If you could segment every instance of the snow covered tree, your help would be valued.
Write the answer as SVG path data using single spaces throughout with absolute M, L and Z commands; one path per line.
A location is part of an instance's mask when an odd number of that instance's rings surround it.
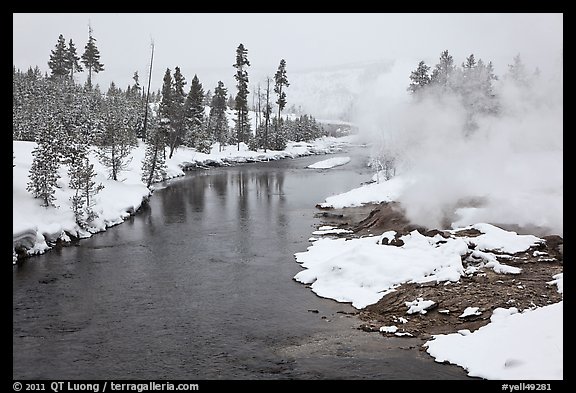
M 441 87 L 445 88 L 449 87 L 449 82 L 452 75 L 455 69 L 453 57 L 449 53 L 447 49 L 440 54 L 439 63 L 435 67 L 432 73 L 430 83 Z
M 226 115 L 226 104 L 227 90 L 222 81 L 218 81 L 218 84 L 214 91 L 214 94 L 212 98 L 208 123 L 208 130 L 214 140 L 219 143 L 219 152 L 225 146 L 228 140 L 228 121 Z
M 184 91 L 184 87 L 186 83 L 184 76 L 182 75 L 179 66 L 175 67 L 172 87 L 170 109 L 168 113 L 168 117 L 170 120 L 170 126 L 168 136 L 169 154 L 169 158 L 171 158 L 175 150 L 181 143 L 184 137 L 185 131 L 185 115 L 184 104 L 186 99 L 186 95 Z
M 118 176 L 121 171 L 125 170 L 131 159 L 130 153 L 137 143 L 134 127 L 134 114 L 127 110 L 128 106 L 124 95 L 112 82 L 104 100 L 103 107 L 103 118 L 102 129 L 99 134 L 97 143 L 98 147 L 97 154 L 100 162 L 110 170 L 110 178 L 114 180 L 118 180 Z
M 48 65 L 51 70 L 51 77 L 57 79 L 61 79 L 68 75 L 70 70 L 68 50 L 67 51 L 65 39 L 62 34 L 60 34 L 55 49 L 51 51 L 50 59 Z
M 133 76 L 134 84 L 128 87 L 126 91 L 127 110 L 133 115 L 132 120 L 133 124 L 129 126 L 135 130 L 137 136 L 142 136 L 144 132 L 145 105 L 145 101 L 141 91 L 142 89 L 139 83 L 139 78 L 137 70 Z
M 187 134 L 186 137 L 186 144 L 190 147 L 199 148 L 201 144 L 201 150 L 205 153 L 207 149 L 209 150 L 211 143 L 204 120 L 204 106 L 203 102 L 204 98 L 204 93 L 202 85 L 195 74 L 191 82 L 190 90 L 186 98 L 184 108 Z
M 236 78 L 238 92 L 235 98 L 236 120 L 236 141 L 238 145 L 238 152 L 240 149 L 240 142 L 248 142 L 250 134 L 250 125 L 248 115 L 248 102 L 247 97 L 249 93 L 248 88 L 248 74 L 245 68 L 251 65 L 247 57 L 247 50 L 241 42 L 236 51 L 236 62 L 233 66 L 238 70 L 234 76 L 235 80 Z
M 408 89 L 412 94 L 414 94 L 420 91 L 430 83 L 431 79 L 430 75 L 428 74 L 430 67 L 426 65 L 424 61 L 420 61 L 416 70 L 412 71 L 410 78 L 411 82 Z
M 273 120 L 274 132 L 270 137 L 268 143 L 269 148 L 273 150 L 284 150 L 286 147 L 287 138 L 286 135 L 286 129 L 279 120 L 275 117 Z
M 82 72 L 83 68 L 80 63 L 80 57 L 77 55 L 76 48 L 71 38 L 69 41 L 68 48 L 66 54 L 68 66 L 70 73 L 70 79 L 73 80 L 74 74 L 76 72 Z
M 84 65 L 88 71 L 88 76 L 87 83 L 89 87 L 92 87 L 92 72 L 98 73 L 104 70 L 104 65 L 100 61 L 100 54 L 98 49 L 95 43 L 96 41 L 92 34 L 92 29 L 89 25 L 89 38 L 88 42 L 85 47 L 85 50 L 81 58 Z
M 36 198 L 41 198 L 43 207 L 54 206 L 55 197 L 54 195 L 57 185 L 57 181 L 60 177 L 58 170 L 60 166 L 60 155 L 58 151 L 59 143 L 59 131 L 53 122 L 48 122 L 38 132 L 36 141 L 37 145 L 32 151 L 33 159 L 29 174 L 29 181 L 27 185 L 27 190 Z
M 163 79 L 163 83 L 161 91 L 161 97 L 158 112 L 159 117 L 158 121 L 161 132 L 164 132 L 164 139 L 166 143 L 170 138 L 170 134 L 172 134 L 172 115 L 174 111 L 173 108 L 173 81 L 170 69 L 167 67 Z
M 165 133 L 159 128 L 159 119 L 153 115 L 150 119 L 150 124 L 148 136 L 146 140 L 146 145 L 145 156 L 142 165 L 142 180 L 149 188 L 152 183 L 162 181 L 166 176 L 166 166 L 164 156 L 165 140 Z
M 524 87 L 528 86 L 530 82 L 528 73 L 524 64 L 521 59 L 520 53 L 513 58 L 513 64 L 508 64 L 508 71 L 505 78 L 513 81 L 516 85 Z
M 282 58 L 274 77 L 275 82 L 274 91 L 278 96 L 276 103 L 278 106 L 279 113 L 278 118 L 280 118 L 281 111 L 285 108 L 286 104 L 286 95 L 282 88 L 286 87 L 290 86 L 286 73 L 286 61 Z
M 70 181 L 69 187 L 75 190 L 74 195 L 70 198 L 72 203 L 71 207 L 75 217 L 76 222 L 82 229 L 88 229 L 89 225 L 99 215 L 93 211 L 94 202 L 93 197 L 104 187 L 101 183 L 97 185 L 93 178 L 97 175 L 94 170 L 94 165 L 90 163 L 88 156 L 88 145 L 80 158 L 73 162 L 69 167 L 68 173 Z

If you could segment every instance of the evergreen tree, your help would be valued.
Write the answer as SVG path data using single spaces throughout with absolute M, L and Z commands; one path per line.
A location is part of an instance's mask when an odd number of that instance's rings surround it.
M 411 82 L 408 89 L 413 95 L 419 91 L 420 91 L 430 83 L 431 78 L 429 74 L 430 67 L 426 65 L 424 61 L 420 61 L 416 70 L 412 71 L 410 78 Z
M 73 81 L 74 72 L 80 72 L 84 71 L 79 61 L 80 57 L 77 54 L 75 46 L 71 38 L 68 45 L 67 54 L 66 52 L 67 58 L 68 68 L 70 72 L 70 77 Z
M 286 147 L 287 138 L 286 137 L 286 129 L 276 117 L 273 120 L 274 132 L 271 136 L 269 142 L 268 140 L 269 146 L 272 150 L 284 150 Z
M 27 190 L 36 198 L 41 198 L 43 207 L 54 206 L 55 197 L 54 195 L 57 185 L 57 181 L 60 177 L 59 172 L 60 162 L 58 148 L 58 143 L 59 138 L 57 126 L 52 122 L 48 122 L 45 126 L 40 129 L 36 140 L 37 146 L 32 150 L 33 159 L 29 175 L 29 181 L 27 185 Z
M 455 70 L 453 57 L 449 53 L 447 49 L 441 53 L 438 64 L 436 64 L 435 68 L 432 73 L 430 83 L 437 85 L 444 88 L 449 87 L 450 78 Z
M 249 93 L 248 88 L 248 74 L 245 68 L 251 65 L 247 58 L 247 51 L 241 42 L 236 51 L 236 62 L 233 66 L 237 69 L 235 76 L 238 92 L 235 99 L 236 119 L 236 139 L 238 146 L 238 152 L 240 149 L 240 142 L 248 142 L 250 134 L 250 125 L 248 115 L 248 102 L 247 97 Z
M 70 71 L 69 59 L 68 50 L 67 51 L 65 40 L 62 34 L 60 34 L 55 49 L 51 51 L 50 59 L 48 65 L 51 70 L 51 76 L 57 79 L 61 79 L 68 75 Z
M 529 83 L 529 78 L 528 73 L 524 64 L 521 59 L 520 53 L 513 58 L 513 64 L 508 64 L 508 71 L 505 77 L 512 80 L 516 85 L 526 87 Z
M 278 69 L 275 75 L 275 84 L 274 91 L 278 96 L 276 103 L 278 106 L 278 121 L 276 124 L 276 138 L 280 141 L 284 136 L 279 135 L 281 131 L 280 127 L 282 123 L 281 112 L 284 108 L 286 104 L 286 95 L 284 91 L 283 92 L 283 87 L 288 87 L 289 83 L 286 74 L 286 61 L 283 59 L 281 59 Z M 275 145 L 279 146 L 283 144 L 280 142 Z M 285 145 L 285 139 L 284 141 L 284 147 Z M 281 148 L 276 150 L 282 150 Z
M 163 134 L 163 140 L 168 144 L 169 136 L 172 132 L 172 123 L 173 103 L 173 81 L 170 69 L 167 68 L 163 78 L 163 83 L 160 96 L 160 103 L 158 109 L 158 128 Z
M 92 34 L 92 29 L 93 28 L 89 27 L 89 38 L 88 42 L 85 47 L 85 50 L 81 58 L 83 63 L 88 71 L 88 76 L 87 83 L 90 88 L 92 85 L 92 72 L 98 73 L 104 70 L 104 65 L 100 61 L 100 54 L 98 49 L 95 43 L 96 41 Z
M 170 120 L 170 126 L 168 134 L 169 154 L 169 158 L 172 158 L 173 153 L 177 147 L 181 144 L 185 134 L 185 107 L 184 107 L 186 96 L 184 89 L 186 82 L 181 72 L 179 67 L 175 67 L 171 96 L 170 110 L 168 112 L 168 117 Z
M 166 176 L 166 166 L 164 157 L 165 139 L 165 133 L 160 129 L 157 117 L 152 116 L 148 136 L 146 140 L 146 148 L 142 168 L 142 180 L 149 188 L 152 183 L 162 181 Z
M 69 187 L 75 190 L 74 195 L 70 198 L 72 203 L 72 207 L 76 222 L 81 228 L 88 229 L 89 223 L 98 217 L 98 214 L 92 210 L 94 203 L 93 198 L 104 186 L 101 184 L 97 185 L 93 178 L 97 175 L 94 170 L 94 165 L 90 163 L 87 153 L 88 151 L 88 145 L 81 156 L 70 165 L 68 173 L 70 181 Z
M 206 127 L 204 120 L 204 107 L 203 103 L 204 97 L 204 93 L 202 85 L 195 74 L 191 83 L 190 90 L 186 98 L 184 109 L 185 113 L 186 128 L 187 132 L 186 140 L 189 147 L 198 148 L 200 144 L 204 153 L 206 150 L 206 145 L 210 146 L 210 140 Z
M 228 140 L 228 121 L 226 117 L 226 106 L 227 90 L 222 81 L 219 81 L 217 87 L 215 88 L 211 103 L 209 120 L 208 123 L 208 128 L 214 140 L 219 143 L 219 152 L 225 146 Z
M 125 96 L 112 82 L 104 100 L 102 125 L 97 142 L 98 146 L 97 154 L 99 159 L 102 164 L 110 169 L 110 178 L 117 181 L 119 173 L 124 170 L 131 160 L 130 153 L 137 143 L 135 131 L 133 127 L 134 121 L 134 114 L 127 110 L 128 104 Z

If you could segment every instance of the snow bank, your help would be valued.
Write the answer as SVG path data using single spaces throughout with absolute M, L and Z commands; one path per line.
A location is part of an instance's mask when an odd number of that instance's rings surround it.
M 447 361 L 464 367 L 469 375 L 489 379 L 526 380 L 554 380 L 563 379 L 563 301 L 555 304 L 519 313 L 515 308 L 507 309 L 498 308 L 494 311 L 489 324 L 472 333 L 465 335 L 457 333 L 445 335 L 435 335 L 434 339 L 424 344 L 429 354 L 439 362 Z
M 307 168 L 316 169 L 329 169 L 338 166 L 344 165 L 350 162 L 352 158 L 348 157 L 335 157 L 329 159 L 317 162 L 308 166 Z
M 406 183 L 404 179 L 400 177 L 395 177 L 389 180 L 379 183 L 370 183 L 341 194 L 327 197 L 325 201 L 319 205 L 324 208 L 339 208 L 359 206 L 370 203 L 390 202 L 397 199 Z
M 545 241 L 533 235 L 519 235 L 515 232 L 511 231 L 507 231 L 492 225 L 484 223 L 479 223 L 469 227 L 461 228 L 458 230 L 473 228 L 482 232 L 481 236 L 474 237 L 469 241 L 476 244 L 477 248 L 481 250 L 495 250 L 506 253 L 512 254 L 525 251 L 532 246 Z
M 400 238 L 405 242 L 402 247 L 380 245 L 380 237 L 370 237 L 350 240 L 340 239 L 320 239 L 314 242 L 306 252 L 296 253 L 296 260 L 306 269 L 295 275 L 294 279 L 305 284 L 312 284 L 311 288 L 317 295 L 343 302 L 351 302 L 354 307 L 361 308 L 376 302 L 395 287 L 403 282 L 446 281 L 457 281 L 463 272 L 460 256 L 469 249 L 463 239 L 451 239 L 443 245 L 415 231 L 409 234 Z
M 543 240 L 535 237 L 527 237 L 503 230 L 488 224 L 479 224 L 475 227 L 483 233 L 477 237 L 456 236 L 452 234 L 448 239 L 438 235 L 431 237 L 424 236 L 416 230 L 399 238 L 405 243 L 401 247 L 382 244 L 383 239 L 391 239 L 395 237 L 395 231 L 388 231 L 378 237 L 368 237 L 348 240 L 323 238 L 315 241 L 306 251 L 295 254 L 296 260 L 306 269 L 295 275 L 294 279 L 305 284 L 311 284 L 311 288 L 317 295 L 343 302 L 351 302 L 354 307 L 363 308 L 376 302 L 400 284 L 408 282 L 449 281 L 458 281 L 461 275 L 465 274 L 462 262 L 462 256 L 473 251 L 471 247 L 477 247 L 479 237 L 485 247 L 492 246 L 502 250 L 514 250 L 538 243 Z M 517 268 L 497 263 L 495 255 L 483 252 L 494 257 L 484 266 L 501 269 L 502 273 L 515 273 Z M 414 307 L 427 306 L 431 305 L 417 303 Z
M 81 238 L 88 237 L 95 233 L 122 222 L 141 207 L 142 203 L 152 194 L 141 180 L 141 168 L 146 146 L 141 141 L 131 154 L 132 158 L 125 171 L 120 172 L 118 181 L 109 180 L 107 169 L 101 165 L 94 154 L 90 154 L 90 161 L 94 166 L 96 183 L 102 183 L 105 187 L 92 199 L 95 203 L 93 209 L 99 216 L 93 223 L 89 231 L 81 229 L 76 223 L 72 212 L 70 198 L 74 192 L 68 187 L 67 167 L 60 167 L 60 176 L 55 194 L 57 208 L 45 208 L 40 205 L 40 200 L 33 198 L 26 188 L 33 157 L 31 153 L 36 145 L 35 142 L 13 141 L 14 162 L 13 177 L 13 262 L 15 262 L 14 249 L 25 249 L 28 254 L 42 253 L 51 248 L 56 240 L 69 240 L 69 235 Z M 218 145 L 214 145 L 210 154 L 199 153 L 193 149 L 181 147 L 175 151 L 172 158 L 166 160 L 167 174 L 165 180 L 184 175 L 186 168 L 211 165 L 230 165 L 245 162 L 266 161 L 310 155 L 340 152 L 354 140 L 355 136 L 348 136 L 343 138 L 327 137 L 320 138 L 310 143 L 300 142 L 289 142 L 286 149 L 282 151 L 249 151 L 245 144 L 241 144 L 241 150 L 237 151 L 237 146 L 227 146 L 219 153 Z

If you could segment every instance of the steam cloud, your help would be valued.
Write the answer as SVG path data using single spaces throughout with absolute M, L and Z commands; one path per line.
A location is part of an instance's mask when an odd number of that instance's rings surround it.
M 386 91 L 386 80 L 394 80 L 397 85 L 398 73 L 392 72 L 371 90 L 365 92 L 357 106 L 356 119 L 362 136 L 373 144 L 382 153 L 396 157 L 396 174 L 410 180 L 399 199 L 409 219 L 414 223 L 433 228 L 468 225 L 479 222 L 487 222 L 519 229 L 530 229 L 542 234 L 563 234 L 563 99 L 561 64 L 553 75 L 540 75 L 529 87 L 521 88 L 501 76 L 494 86 L 501 106 L 499 115 L 478 117 L 478 128 L 467 136 L 463 130 L 466 117 L 465 110 L 458 99 L 452 96 L 428 97 L 419 101 L 413 100 L 404 92 L 405 99 L 398 101 L 397 92 Z M 399 79 L 408 81 L 405 74 Z

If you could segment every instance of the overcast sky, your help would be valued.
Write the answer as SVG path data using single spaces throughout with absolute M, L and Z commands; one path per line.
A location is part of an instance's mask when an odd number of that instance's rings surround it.
M 492 60 L 497 74 L 503 74 L 515 54 L 520 53 L 525 63 L 532 68 L 537 66 L 544 71 L 561 60 L 563 43 L 563 14 L 384 14 L 380 13 L 300 14 L 295 13 L 255 14 L 176 14 L 164 13 L 156 14 L 100 13 L 30 14 L 13 14 L 13 65 L 24 70 L 37 64 L 43 71 L 48 70 L 47 62 L 60 34 L 67 40 L 72 39 L 81 55 L 88 38 L 88 22 L 92 27 L 105 69 L 93 79 L 105 89 L 113 79 L 123 89 L 130 83 L 134 71 L 138 70 L 143 84 L 149 63 L 151 38 L 155 43 L 154 66 L 152 89 L 160 88 L 164 71 L 179 66 L 188 81 L 196 72 L 206 90 L 212 89 L 219 78 L 232 88 L 236 47 L 241 43 L 247 48 L 251 75 L 273 75 L 281 58 L 286 59 L 288 73 L 365 61 L 396 60 L 413 61 L 415 69 L 419 60 L 425 60 L 430 66 L 435 64 L 441 51 L 448 49 L 459 65 L 470 52 L 486 61 Z M 84 72 L 77 80 L 84 81 L 87 76 Z M 242 19 L 242 28 L 238 27 L 238 19 Z

